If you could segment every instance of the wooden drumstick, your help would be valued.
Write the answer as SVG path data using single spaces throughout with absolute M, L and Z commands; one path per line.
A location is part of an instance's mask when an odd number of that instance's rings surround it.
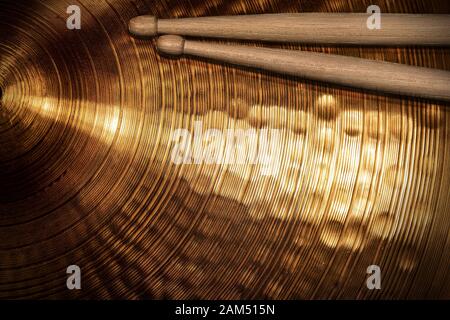
M 285 14 L 269 14 L 205 17 L 170 19 L 158 19 L 153 16 L 139 16 L 132 19 L 129 24 L 129 31 L 133 34 L 139 36 L 154 36 L 158 34 L 165 34 L 222 38 L 269 41 L 329 44 L 372 45 L 427 45 L 446 46 L 450 45 L 450 15 L 438 14 L 395 14 L 381 13 L 381 29 L 368 29 L 367 21 L 371 15 L 363 13 L 287 13 Z
M 277 49 L 239 45 L 230 45 L 199 41 L 186 40 L 179 36 L 173 35 L 160 36 L 157 42 L 157 47 L 160 52 L 172 55 L 179 55 L 184 54 L 212 59 L 218 61 L 272 71 L 277 73 L 290 75 L 347 86 L 391 93 L 450 101 L 450 72 L 442 70 L 407 65 L 352 57 L 292 50 Z

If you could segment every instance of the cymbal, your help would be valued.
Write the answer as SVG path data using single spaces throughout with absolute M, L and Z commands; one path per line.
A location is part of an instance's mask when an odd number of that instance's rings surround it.
M 81 29 L 69 30 L 66 24 L 70 2 L 55 0 L 20 2 L 7 0 L 0 2 L 0 298 L 135 299 L 329 299 L 450 298 L 450 278 L 447 274 L 450 258 L 449 228 L 450 146 L 448 103 L 369 92 L 187 57 L 173 59 L 158 54 L 154 40 L 136 39 L 128 34 L 128 21 L 135 16 L 148 14 L 163 18 L 290 12 L 367 12 L 363 1 L 214 0 L 210 1 L 81 1 Z M 182 129 L 194 138 L 197 123 L 202 125 L 201 134 L 211 129 L 224 134 L 229 130 L 253 130 L 258 135 L 266 129 L 277 130 L 279 152 L 268 172 L 262 163 L 198 161 L 177 164 L 172 161 L 175 144 L 173 133 Z M 446 70 L 450 70 L 450 48 L 435 47 L 373 47 L 284 44 L 243 41 L 247 45 L 324 52 Z M 450 13 L 449 5 L 440 0 L 379 2 L 382 13 Z M 66 267 L 77 264 L 81 270 L 82 290 L 68 290 Z M 381 268 L 382 290 L 369 290 L 366 285 L 368 267 L 375 264 Z M 237 43 L 222 39 L 220 43 Z

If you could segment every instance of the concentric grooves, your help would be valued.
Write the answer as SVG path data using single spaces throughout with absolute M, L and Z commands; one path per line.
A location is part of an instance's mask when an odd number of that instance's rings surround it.
M 448 104 L 372 93 L 187 58 L 172 59 L 158 55 L 154 40 L 133 39 L 128 33 L 127 22 L 136 15 L 149 14 L 162 18 L 281 12 L 366 12 L 367 1 L 210 0 L 100 1 L 35 0 L 26 2 L 3 0 L 0 7 L 0 298 L 98 298 L 102 299 L 201 298 L 215 299 L 450 298 L 450 193 L 450 111 Z M 267 176 L 259 164 L 176 164 L 171 160 L 174 144 L 172 133 L 179 128 L 193 132 L 197 121 L 202 121 L 203 129 L 277 129 L 281 138 L 276 172 Z M 274 47 L 292 48 L 354 56 L 450 70 L 450 48 L 387 48 L 329 47 L 268 44 Z M 384 13 L 450 13 L 447 1 L 385 1 L 376 2 Z M 66 267 L 75 264 L 82 269 L 82 290 L 68 290 Z M 382 271 L 382 290 L 367 290 L 367 266 L 378 265 Z M 81 7 L 81 30 L 67 30 L 68 5 Z

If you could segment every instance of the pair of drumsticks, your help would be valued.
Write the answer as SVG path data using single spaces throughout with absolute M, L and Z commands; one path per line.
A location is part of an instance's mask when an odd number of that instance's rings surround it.
M 348 86 L 390 93 L 450 101 L 450 71 L 344 56 L 295 50 L 277 49 L 239 45 L 231 45 L 184 39 L 180 36 L 191 36 L 295 43 L 394 46 L 450 46 L 450 15 L 418 14 L 381 14 L 381 29 L 369 29 L 367 25 L 368 14 L 354 13 L 299 13 L 297 14 L 268 14 L 168 19 L 159 19 L 149 15 L 134 17 L 129 24 L 129 30 L 135 36 L 146 37 L 166 34 L 157 40 L 158 50 L 163 53 L 173 55 L 185 54 L 207 58 L 228 63 L 267 70 L 279 73 Z

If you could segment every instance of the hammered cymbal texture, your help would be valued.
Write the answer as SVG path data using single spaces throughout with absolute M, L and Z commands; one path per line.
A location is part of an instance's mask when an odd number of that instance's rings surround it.
M 285 12 L 365 12 L 371 1 L 355 0 L 314 1 L 262 0 L 148 0 L 68 1 L 64 0 L 0 1 L 0 298 L 135 299 L 311 299 L 450 298 L 450 111 L 448 104 L 404 97 L 379 94 L 184 57 L 175 60 L 157 54 L 155 40 L 135 39 L 128 34 L 127 23 L 132 17 L 148 13 L 162 18 Z M 204 128 L 279 129 L 282 137 L 278 174 L 266 176 L 259 164 L 174 164 L 171 160 L 173 130 L 184 128 L 192 131 L 195 121 L 202 121 Z M 393 48 L 285 45 L 242 42 L 251 45 L 310 50 L 450 70 L 450 48 Z M 384 1 L 377 2 L 383 13 L 450 13 L 448 1 Z M 382 269 L 382 290 L 366 289 L 367 266 L 375 264 Z M 82 290 L 68 290 L 66 268 L 74 263 L 82 269 Z M 67 6 L 78 5 L 81 9 L 81 30 L 67 30 Z

